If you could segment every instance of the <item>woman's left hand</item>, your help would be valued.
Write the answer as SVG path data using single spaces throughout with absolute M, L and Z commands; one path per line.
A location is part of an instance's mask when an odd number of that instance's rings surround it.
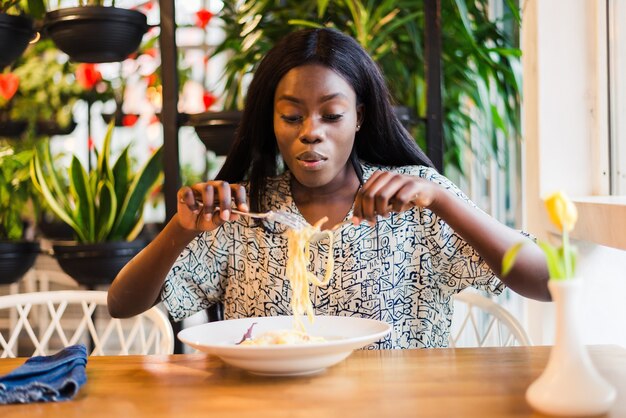
M 429 207 L 433 202 L 441 189 L 438 185 L 422 178 L 413 176 L 380 171 L 375 171 L 358 192 L 355 200 L 354 213 L 355 221 L 359 222 L 364 219 L 370 222 L 376 222 L 376 215 L 386 217 L 393 212 L 402 212 L 416 206 L 423 207 Z

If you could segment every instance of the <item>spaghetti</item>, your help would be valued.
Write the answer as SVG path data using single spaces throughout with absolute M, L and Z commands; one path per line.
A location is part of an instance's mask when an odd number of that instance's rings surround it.
M 329 282 L 333 272 L 334 264 L 334 259 L 332 253 L 333 239 L 333 235 L 332 231 L 322 231 L 322 233 L 326 233 L 329 238 L 329 253 L 324 278 L 320 281 L 317 276 L 308 270 L 310 250 L 310 238 L 315 234 L 320 233 L 320 226 L 326 222 L 329 218 L 325 217 L 316 222 L 314 226 L 308 225 L 300 229 L 290 229 L 287 231 L 288 241 L 288 256 L 286 268 L 286 275 L 290 282 L 292 290 L 292 294 L 291 307 L 293 312 L 295 328 L 303 331 L 304 327 L 300 319 L 300 315 L 306 314 L 312 324 L 314 317 L 313 307 L 309 293 L 309 283 L 318 286 L 326 286 Z
M 294 328 L 290 330 L 283 329 L 266 332 L 254 338 L 252 336 L 252 329 L 255 324 L 251 326 L 237 344 L 259 346 L 275 345 L 317 343 L 327 341 L 322 337 L 309 336 L 299 316 L 307 314 L 310 322 L 314 322 L 314 312 L 309 293 L 309 283 L 318 286 L 326 286 L 332 276 L 334 265 L 334 259 L 332 254 L 333 234 L 330 230 L 320 231 L 320 226 L 326 222 L 328 218 L 324 217 L 313 226 L 307 225 L 300 229 L 287 229 L 288 247 L 288 255 L 286 267 L 286 274 L 290 282 L 292 293 L 291 306 L 294 318 Z M 324 278 L 320 281 L 317 276 L 309 271 L 310 240 L 312 236 L 320 232 L 325 234 L 329 237 L 329 253 Z

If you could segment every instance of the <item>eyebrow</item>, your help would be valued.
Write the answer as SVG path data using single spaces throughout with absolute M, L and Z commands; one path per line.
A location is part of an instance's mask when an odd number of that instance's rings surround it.
M 338 92 L 339 93 L 334 93 L 322 96 L 320 102 L 326 102 L 335 98 L 342 98 L 347 100 L 348 98 L 345 94 Z M 289 95 L 282 95 L 276 99 L 279 101 L 284 100 L 296 103 L 300 103 L 303 102 L 299 99 L 293 96 Z

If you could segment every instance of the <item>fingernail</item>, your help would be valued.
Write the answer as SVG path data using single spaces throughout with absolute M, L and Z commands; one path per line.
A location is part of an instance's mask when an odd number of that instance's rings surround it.
M 249 211 L 249 207 L 248 204 L 244 203 L 243 203 L 239 205 L 240 209 L 244 211 Z
M 228 221 L 230 217 L 230 210 L 225 209 L 220 212 L 220 216 L 224 221 Z

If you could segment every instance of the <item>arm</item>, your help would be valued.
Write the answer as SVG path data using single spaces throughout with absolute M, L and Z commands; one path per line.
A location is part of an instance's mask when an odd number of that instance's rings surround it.
M 178 193 L 178 211 L 154 240 L 130 261 L 119 273 L 109 288 L 107 302 L 110 314 L 114 317 L 129 317 L 145 311 L 158 302 L 161 289 L 167 276 L 175 261 L 188 244 L 201 232 L 213 230 L 226 221 L 239 218 L 230 214 L 231 202 L 231 190 L 239 210 L 248 211 L 244 186 L 238 185 L 230 185 L 225 182 L 215 181 L 182 188 Z M 221 207 L 219 211 L 214 210 L 216 206 Z
M 505 277 L 501 277 L 501 265 L 504 254 L 510 247 L 524 239 L 519 232 L 499 222 L 487 214 L 473 207 L 441 186 L 428 180 L 418 177 L 387 172 L 375 172 L 356 196 L 354 215 L 357 221 L 364 219 L 375 223 L 376 215 L 387 216 L 391 211 L 400 212 L 415 206 L 423 207 L 431 210 L 447 223 L 457 233 L 478 252 L 496 275 L 508 286 L 516 292 L 526 297 L 546 301 L 550 300 L 547 284 L 549 276 L 544 254 L 536 244 L 526 245 L 519 253 L 513 270 Z
M 442 187 L 435 185 L 437 192 L 429 208 L 448 223 L 460 236 L 476 250 L 487 263 L 492 270 L 506 285 L 519 294 L 536 300 L 549 301 L 550 295 L 547 286 L 549 276 L 544 254 L 536 244 L 529 240 L 530 245 L 525 245 L 519 254 L 516 264 L 511 272 L 504 277 L 501 276 L 502 259 L 509 248 L 524 239 L 519 232 L 508 227 L 482 211 L 477 210 Z
M 110 287 L 108 292 L 107 303 L 110 314 L 114 317 L 130 317 L 150 309 L 158 300 L 161 288 L 170 269 L 184 248 L 197 236 L 198 232 L 188 230 L 182 227 L 178 220 L 178 215 L 175 215 L 151 243 L 147 246 L 128 263 L 120 271 Z

